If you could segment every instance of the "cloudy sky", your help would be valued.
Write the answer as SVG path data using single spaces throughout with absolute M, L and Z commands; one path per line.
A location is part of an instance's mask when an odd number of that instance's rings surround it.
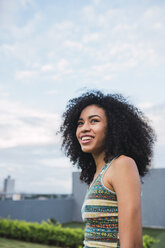
M 47 0 L 0 0 L 0 7 L 0 145 L 0 190 L 3 186 L 3 179 L 9 175 L 16 180 L 15 191 L 39 193 L 71 193 L 72 187 L 72 171 L 75 170 L 60 149 L 60 137 L 56 137 L 56 132 L 61 122 L 61 115 L 65 108 L 67 101 L 71 98 L 79 95 L 87 89 L 99 89 L 111 93 L 121 93 L 142 110 L 147 115 L 156 131 L 158 140 L 155 147 L 153 166 L 157 168 L 165 168 L 165 159 L 164 155 L 165 145 L 165 83 L 165 14 L 165 4 L 163 0 L 128 0 L 124 1 L 120 0 L 113 1 L 105 0 Z

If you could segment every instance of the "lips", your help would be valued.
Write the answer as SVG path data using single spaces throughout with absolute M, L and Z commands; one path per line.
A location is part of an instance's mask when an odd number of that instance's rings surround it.
M 79 138 L 83 141 L 88 140 L 92 140 L 94 137 L 90 135 L 84 135 Z
M 81 139 L 81 143 L 83 144 L 87 144 L 91 142 L 93 142 L 91 141 L 95 138 L 93 136 L 89 135 L 83 135 L 79 138 Z

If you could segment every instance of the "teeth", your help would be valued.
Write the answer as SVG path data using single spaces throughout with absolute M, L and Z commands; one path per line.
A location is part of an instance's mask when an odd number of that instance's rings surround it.
M 87 136 L 89 137 L 85 136 L 87 137 L 82 137 L 82 141 L 85 140 L 91 140 L 93 138 L 91 137 Z

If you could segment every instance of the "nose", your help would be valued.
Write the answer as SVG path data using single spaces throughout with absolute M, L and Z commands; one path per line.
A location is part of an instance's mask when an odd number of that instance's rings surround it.
M 85 122 L 82 127 L 82 131 L 81 129 L 82 132 L 86 132 L 90 130 L 91 128 L 90 129 L 90 124 L 87 122 Z

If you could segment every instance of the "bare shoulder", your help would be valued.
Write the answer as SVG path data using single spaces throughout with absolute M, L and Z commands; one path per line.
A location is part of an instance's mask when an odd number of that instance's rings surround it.
M 120 173 L 120 171 L 123 172 L 129 172 L 127 171 L 138 173 L 138 169 L 136 164 L 134 160 L 135 159 L 133 159 L 130 157 L 123 155 L 120 156 L 114 160 L 114 163 L 113 168 L 114 172 L 116 172 Z
M 123 181 L 127 180 L 127 181 L 132 179 L 135 180 L 140 181 L 140 178 L 137 166 L 134 160 L 130 157 L 123 155 L 120 156 L 114 160 L 114 162 L 112 170 L 112 178 L 113 182 L 118 181 Z

